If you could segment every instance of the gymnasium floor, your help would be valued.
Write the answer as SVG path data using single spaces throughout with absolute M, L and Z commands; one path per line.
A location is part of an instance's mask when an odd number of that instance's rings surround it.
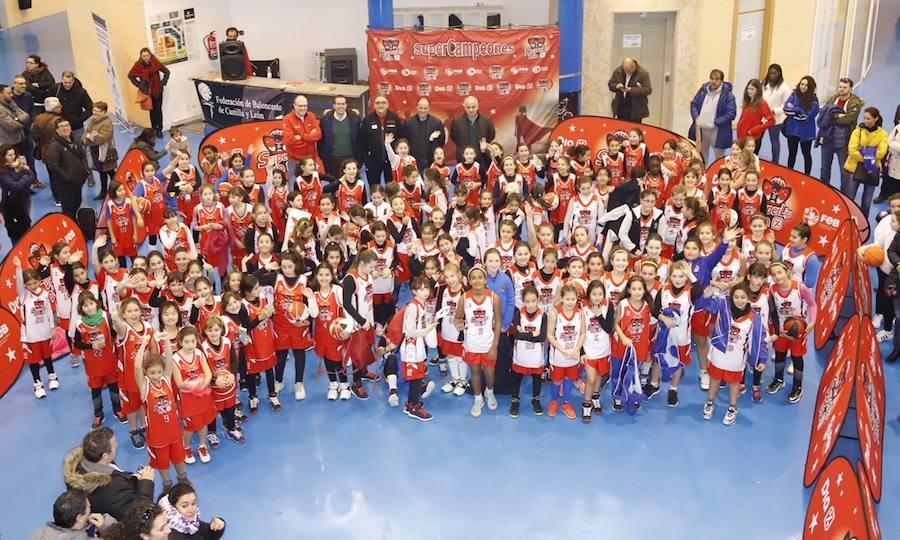
M 469 417 L 470 397 L 456 398 L 436 393 L 427 402 L 436 419 L 429 423 L 414 422 L 386 404 L 385 383 L 377 384 L 369 401 L 325 402 L 326 377 L 315 375 L 316 359 L 309 360 L 306 372 L 308 400 L 296 403 L 287 388 L 281 395 L 285 410 L 276 414 L 265 406 L 246 425 L 248 442 L 241 447 L 224 439 L 211 464 L 189 466 L 188 473 L 198 489 L 205 519 L 218 514 L 228 521 L 229 538 L 306 539 L 337 538 L 360 539 L 455 538 L 473 531 L 483 538 L 519 538 L 800 539 L 807 496 L 801 481 L 817 384 L 831 345 L 808 362 L 804 399 L 796 406 L 786 404 L 786 391 L 757 405 L 742 397 L 738 422 L 730 428 L 720 424 L 726 403 L 720 400 L 714 421 L 705 422 L 699 414 L 704 399 L 693 367 L 681 387 L 679 408 L 669 409 L 659 395 L 636 416 L 611 413 L 608 393 L 603 396 L 608 412 L 588 426 L 564 418 L 534 417 L 526 405 L 517 421 L 506 417 L 509 398 L 500 396 L 500 410 L 476 420 Z M 62 388 L 39 402 L 33 397 L 27 371 L 0 402 L 0 473 L 5 501 L 0 506 L 0 537 L 23 539 L 51 517 L 52 501 L 63 488 L 60 466 L 64 456 L 89 429 L 92 413 L 82 368 L 71 369 L 63 359 L 57 363 Z M 21 70 L 26 53 L 40 50 L 55 72 L 72 65 L 67 35 L 50 29 L 66 23 L 62 16 L 0 33 L 0 81 Z M 882 18 L 874 68 L 859 92 L 892 118 L 900 72 L 894 24 L 900 7 Z M 883 501 L 881 523 L 885 539 L 900 533 L 900 515 L 892 511 L 900 484 L 898 403 L 888 398 Z M 147 460 L 146 452 L 130 449 L 125 427 L 107 421 L 120 437 L 119 464 L 130 471 Z M 54 210 L 47 189 L 34 197 L 35 216 Z M 888 396 L 898 380 L 897 366 L 887 366 Z M 0 235 L 3 254 L 10 246 L 4 230 Z M 119 148 L 127 147 L 126 138 L 119 136 Z M 86 188 L 86 201 L 95 193 Z

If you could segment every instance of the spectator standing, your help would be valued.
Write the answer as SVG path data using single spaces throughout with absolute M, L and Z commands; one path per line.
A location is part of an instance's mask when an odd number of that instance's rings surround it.
M 32 133 L 35 143 L 35 158 L 44 161 L 44 165 L 47 169 L 48 179 L 50 178 L 49 168 L 44 160 L 49 143 L 55 136 L 55 126 L 56 120 L 60 118 L 61 105 L 57 97 L 49 97 L 45 100 L 44 107 L 44 112 L 39 113 L 35 118 L 32 127 Z M 58 195 L 54 184 L 50 181 L 52 196 L 56 206 L 60 206 Z M 37 182 L 36 187 L 40 188 L 44 187 L 43 183 Z
M 889 136 L 888 141 L 888 151 L 887 168 L 885 166 L 880 195 L 874 199 L 874 203 L 881 203 L 887 200 L 895 193 L 900 193 L 900 105 L 898 105 L 894 119 L 894 127 Z
M 82 189 L 90 173 L 87 167 L 85 151 L 80 141 L 75 138 L 69 120 L 62 118 L 56 121 L 56 135 L 50 142 L 47 149 L 47 155 L 43 158 L 50 172 L 51 183 L 55 183 L 63 213 L 71 218 L 76 220 L 76 214 L 81 205 L 82 199 Z
M 89 95 L 72 71 L 64 71 L 61 82 L 56 84 L 52 90 L 54 96 L 58 97 L 62 106 L 61 115 L 68 120 L 76 138 L 80 139 L 84 123 L 92 114 L 92 107 L 93 103 Z
M 124 471 L 115 464 L 118 445 L 117 438 L 110 427 L 102 427 L 88 433 L 84 438 L 81 446 L 71 450 L 65 459 L 63 466 L 64 481 L 68 487 L 81 489 L 87 493 L 93 509 L 97 512 L 107 513 L 121 521 L 133 506 L 140 501 L 152 501 L 154 491 L 154 470 L 146 466 L 141 473 L 135 474 Z
M 496 137 L 495 125 L 491 119 L 480 114 L 478 98 L 471 96 L 467 96 L 463 103 L 465 114 L 454 119 L 451 125 L 450 137 L 456 146 L 456 162 L 463 163 L 463 149 L 467 146 L 475 147 L 476 153 L 480 152 L 480 141 L 492 142 Z
M 17 241 L 27 232 L 31 225 L 30 211 L 31 207 L 31 186 L 34 181 L 34 173 L 27 164 L 24 156 L 18 155 L 14 147 L 8 145 L 0 146 L 0 188 L 2 188 L 2 201 L 0 207 L 8 235 L 13 243 Z
M 370 186 L 381 184 L 383 176 L 386 184 L 392 180 L 392 168 L 389 162 L 385 144 L 385 135 L 389 133 L 393 134 L 396 140 L 403 137 L 404 129 L 399 116 L 389 109 L 389 102 L 385 96 L 377 96 L 373 103 L 373 110 L 363 119 L 360 129 L 359 139 L 366 169 L 366 176 Z
M 162 138 L 163 122 L 163 112 L 162 108 L 163 96 L 163 90 L 167 83 L 171 72 L 155 57 L 147 47 L 140 49 L 139 59 L 133 65 L 128 74 L 128 78 L 135 87 L 145 94 L 151 96 L 152 108 L 149 112 L 151 126 L 155 131 L 157 138 Z
M 852 132 L 848 146 L 848 158 L 843 167 L 850 176 L 846 188 L 841 191 L 850 199 L 854 201 L 860 184 L 864 186 L 860 207 L 863 211 L 863 215 L 868 216 L 874 193 L 880 179 L 883 159 L 887 153 L 888 147 L 888 134 L 882 127 L 883 120 L 878 109 L 873 107 L 865 108 L 862 122 Z
M 31 121 L 30 116 L 17 105 L 13 98 L 13 93 L 12 88 L 5 85 L 0 85 L 0 144 L 6 144 L 14 146 L 19 154 L 24 155 L 24 142 L 25 138 L 24 131 L 25 125 Z
M 157 142 L 157 138 L 155 132 L 152 128 L 144 128 L 140 134 L 134 139 L 128 150 L 137 149 L 144 153 L 149 161 L 158 161 L 167 155 L 167 151 L 165 149 L 158 151 L 155 148 L 155 143 Z
M 99 101 L 93 104 L 92 115 L 86 123 L 82 142 L 89 150 L 94 168 L 99 173 L 100 181 L 100 193 L 93 199 L 98 201 L 103 200 L 106 196 L 108 184 L 115 172 L 118 162 L 118 155 L 114 140 L 113 126 L 108 114 L 108 107 L 105 102 Z
M 838 84 L 837 93 L 822 102 L 818 119 L 819 132 L 817 139 L 821 147 L 821 164 L 820 181 L 830 185 L 834 155 L 838 157 L 838 162 L 841 177 L 840 186 L 842 190 L 847 186 L 850 178 L 850 173 L 846 172 L 843 166 L 846 162 L 848 157 L 848 144 L 851 133 L 854 129 L 865 103 L 863 99 L 852 93 L 853 81 L 848 78 L 841 78 Z
M 86 492 L 80 489 L 70 489 L 57 497 L 53 506 L 53 520 L 39 529 L 31 536 L 31 540 L 86 540 L 97 536 L 93 533 L 89 534 L 89 527 L 101 533 L 116 523 L 116 519 L 108 514 L 94 513 Z
M 811 145 L 816 136 L 816 122 L 819 110 L 819 105 L 816 93 L 816 81 L 810 76 L 803 76 L 783 107 L 787 117 L 784 126 L 788 144 L 788 168 L 794 168 L 796 161 L 798 145 L 802 151 L 804 159 L 804 173 L 809 175 L 812 167 Z
M 33 54 L 27 57 L 24 71 L 20 75 L 25 78 L 28 89 L 34 97 L 38 113 L 43 112 L 44 106 L 44 102 L 51 94 L 51 90 L 55 86 L 56 82 L 47 65 L 42 61 L 40 56 Z
M 763 88 L 761 82 L 757 79 L 751 79 L 745 88 L 743 96 L 741 114 L 737 126 L 737 135 L 740 140 L 751 136 L 756 142 L 755 151 L 758 155 L 761 144 L 761 139 L 766 132 L 775 122 L 775 118 L 768 104 L 763 98 Z
M 766 129 L 770 139 L 772 158 L 773 162 L 778 163 L 780 159 L 781 137 L 786 116 L 783 109 L 785 104 L 791 93 L 791 89 L 784 79 L 781 65 L 773 63 L 769 66 L 763 86 L 763 97 L 775 117 L 775 124 Z M 758 153 L 761 145 L 757 144 L 756 153 Z
M 875 314 L 872 318 L 872 323 L 875 328 L 882 328 L 877 335 L 878 342 L 887 341 L 893 337 L 895 320 L 892 295 L 887 292 L 888 278 L 895 270 L 888 256 L 877 268 L 877 283 L 875 289 Z M 879 246 L 887 254 L 900 226 L 900 193 L 894 193 L 889 198 L 889 213 L 878 221 L 873 234 L 872 245 Z M 859 246 L 857 254 L 861 262 L 865 251 L 870 246 Z M 896 288 L 896 280 L 891 287 Z
M 306 96 L 297 96 L 294 100 L 292 111 L 283 117 L 283 133 L 282 140 L 286 150 L 288 161 L 288 173 L 299 176 L 296 170 L 298 163 L 302 158 L 309 157 L 314 158 L 320 170 L 324 169 L 324 165 L 319 157 L 316 143 L 322 139 L 322 132 L 319 121 L 314 114 L 308 110 L 308 102 Z
M 732 90 L 732 84 L 724 81 L 724 73 L 718 69 L 710 71 L 709 82 L 702 85 L 692 100 L 690 106 L 693 122 L 689 131 L 689 138 L 696 140 L 700 135 L 700 151 L 702 157 L 709 165 L 713 160 L 709 160 L 710 147 L 714 152 L 714 159 L 722 158 L 730 148 L 733 141 L 731 124 L 736 116 L 736 103 Z
M 612 103 L 612 110 L 615 118 L 641 123 L 643 118 L 649 117 L 648 97 L 652 92 L 651 82 L 649 73 L 632 58 L 625 58 L 622 63 L 613 73 L 608 82 L 609 90 L 615 94 Z
M 36 113 L 35 101 L 33 96 L 27 89 L 27 83 L 24 77 L 20 75 L 13 78 L 13 99 L 20 109 L 29 115 L 29 119 L 24 125 L 24 132 L 23 153 L 30 168 L 34 172 L 34 142 L 31 130 Z
M 318 144 L 318 151 L 328 173 L 339 178 L 342 174 L 340 166 L 343 161 L 350 159 L 359 159 L 360 154 L 359 145 L 359 130 L 362 123 L 358 111 L 348 109 L 347 97 L 338 95 L 334 99 L 333 108 L 324 114 L 321 121 L 322 137 Z
M 417 113 L 406 121 L 405 127 L 410 145 L 410 155 L 415 157 L 420 173 L 432 165 L 435 148 L 446 145 L 446 129 L 441 120 L 430 114 L 430 101 L 423 97 L 417 103 Z
M 239 41 L 239 39 L 244 32 L 240 31 L 235 27 L 230 27 L 226 29 L 226 41 Z M 253 76 L 254 73 L 252 63 L 250 59 L 250 56 L 245 43 L 244 42 L 245 62 L 245 67 L 247 71 L 248 76 Z

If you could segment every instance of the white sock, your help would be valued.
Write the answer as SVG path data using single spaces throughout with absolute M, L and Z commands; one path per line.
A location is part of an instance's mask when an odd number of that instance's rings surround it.
M 475 395 L 475 402 L 478 403 L 482 403 L 483 401 L 483 397 L 480 393 L 479 395 Z
M 456 380 L 460 379 L 459 368 L 458 364 L 459 358 L 455 356 L 448 355 L 446 358 L 451 379 Z
M 459 379 L 467 383 L 468 377 L 468 366 L 461 358 L 457 358 L 457 364 L 459 376 Z
M 642 362 L 640 368 L 641 375 L 647 376 L 650 372 L 652 364 L 652 362 Z
M 487 396 L 492 397 L 494 393 L 494 390 L 491 388 L 485 388 L 484 390 L 484 394 Z
M 386 379 L 390 390 L 396 390 L 397 388 L 397 375 L 393 374 L 389 375 L 387 375 Z

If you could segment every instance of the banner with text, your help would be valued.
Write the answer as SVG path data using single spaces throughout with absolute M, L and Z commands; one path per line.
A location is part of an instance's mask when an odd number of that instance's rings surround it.
M 491 118 L 496 126 L 496 138 L 511 155 L 517 143 L 524 142 L 533 145 L 533 150 L 542 151 L 546 148 L 547 136 L 558 121 L 558 90 L 560 33 L 558 27 L 537 27 L 522 29 L 462 30 L 453 29 L 422 32 L 407 30 L 368 30 L 368 51 L 371 97 L 386 96 L 392 109 L 405 117 L 414 116 L 418 99 L 425 97 L 431 101 L 431 113 L 445 121 L 448 128 L 454 118 L 464 114 L 463 101 L 468 95 L 478 98 L 480 113 Z M 454 148 L 448 147 L 448 156 L 454 155 Z
M 252 166 L 257 184 L 265 183 L 267 176 L 267 165 L 282 168 L 286 166 L 287 156 L 282 143 L 282 120 L 269 120 L 257 122 L 248 122 L 237 125 L 222 128 L 210 133 L 201 142 L 198 148 L 202 149 L 207 144 L 214 145 L 219 151 L 229 155 L 239 153 L 246 156 L 252 152 Z
M 865 508 L 859 479 L 850 462 L 844 457 L 838 457 L 829 463 L 823 472 L 812 494 L 808 507 L 803 534 L 803 540 L 870 540 L 869 521 Z
M 205 122 L 216 127 L 232 126 L 246 122 L 269 120 L 282 117 L 283 112 L 283 91 L 278 89 L 254 87 L 207 80 L 196 79 L 195 85 Z
M 840 226 L 821 267 L 815 292 L 818 309 L 814 329 L 815 345 L 817 349 L 822 349 L 832 335 L 842 310 L 849 287 L 853 265 L 852 260 L 856 248 L 852 245 L 854 224 L 846 218 Z

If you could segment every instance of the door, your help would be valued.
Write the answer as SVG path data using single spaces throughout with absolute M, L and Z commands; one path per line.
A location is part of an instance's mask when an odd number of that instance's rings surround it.
M 616 13 L 614 19 L 614 38 L 612 64 L 609 69 L 610 74 L 627 57 L 635 59 L 650 75 L 652 90 L 648 103 L 650 116 L 643 121 L 648 124 L 671 129 L 671 122 L 673 57 L 674 49 L 673 44 L 675 19 L 677 15 L 673 12 Z
M 744 90 L 749 80 L 761 77 L 768 67 L 762 65 L 764 37 L 767 31 L 765 27 L 766 11 L 766 0 L 741 0 L 736 6 L 737 12 L 737 26 L 732 37 L 733 48 L 731 81 L 733 85 L 733 92 L 737 101 L 741 103 Z

